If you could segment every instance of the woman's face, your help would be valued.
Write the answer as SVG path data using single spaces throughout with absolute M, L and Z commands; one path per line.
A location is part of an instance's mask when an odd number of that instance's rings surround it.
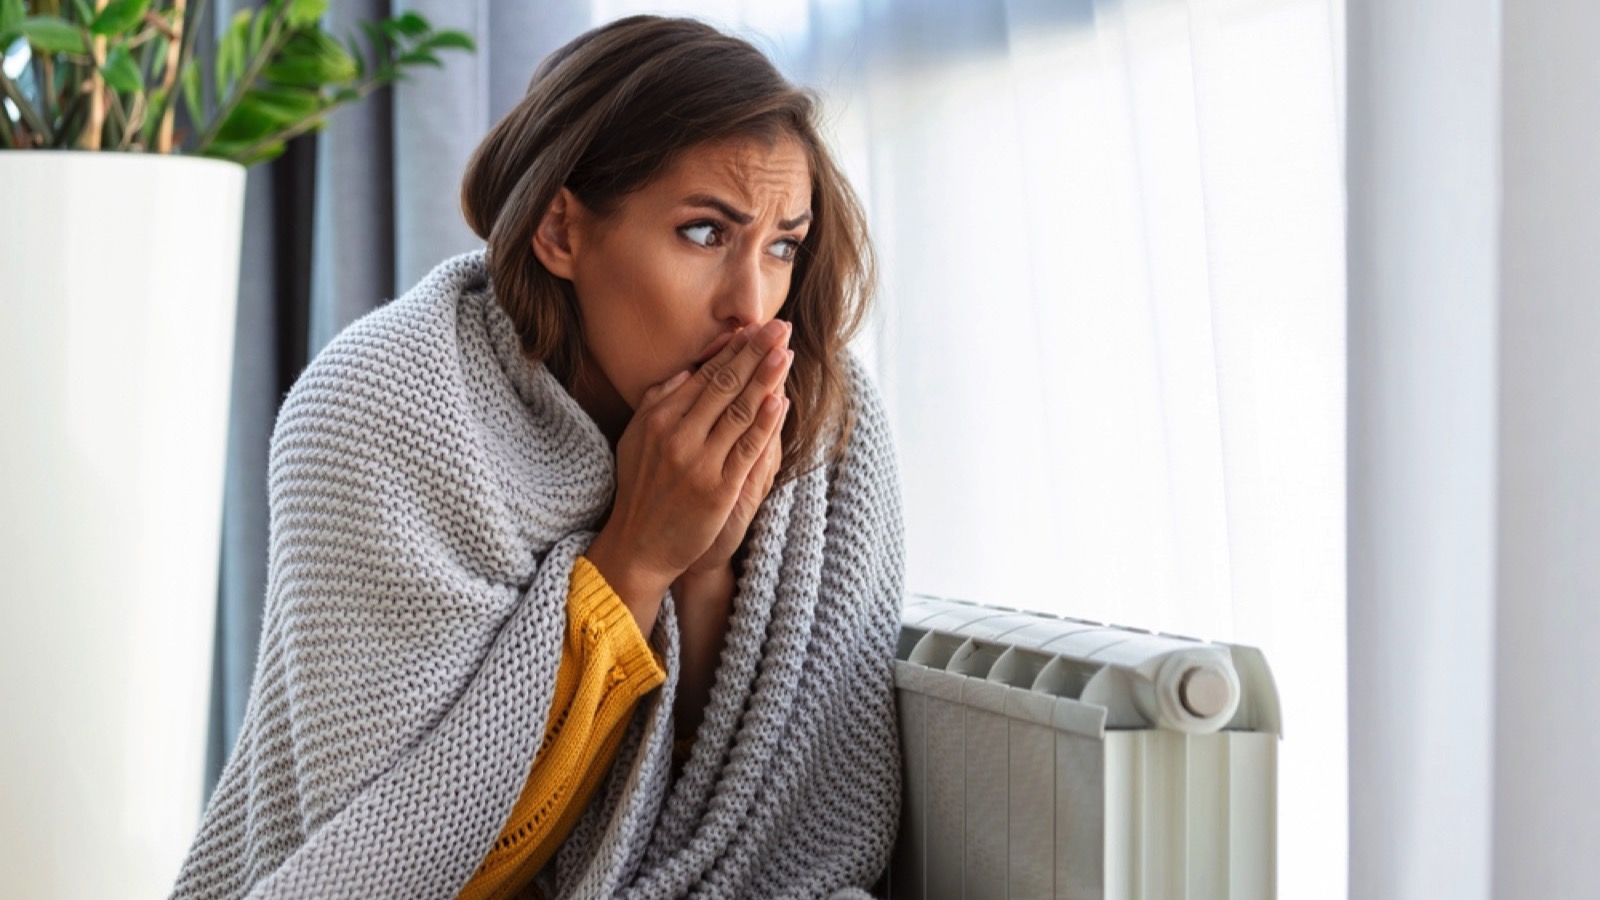
M 810 222 L 810 174 L 806 153 L 798 140 L 787 136 L 774 141 L 746 138 L 708 143 L 687 150 L 665 173 L 626 197 L 612 214 L 601 217 L 586 209 L 564 188 L 551 210 L 566 206 L 569 218 L 563 271 L 551 270 L 572 282 L 580 309 L 588 368 L 596 367 L 629 410 L 637 407 L 646 389 L 712 357 L 737 330 L 773 319 L 788 295 L 795 259 Z

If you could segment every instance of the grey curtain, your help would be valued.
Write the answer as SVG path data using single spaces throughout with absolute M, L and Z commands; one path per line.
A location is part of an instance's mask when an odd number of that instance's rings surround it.
M 453 28 L 471 34 L 479 46 L 476 54 L 449 53 L 443 69 L 420 69 L 404 83 L 337 113 L 322 133 L 297 140 L 283 157 L 249 173 L 233 381 L 206 787 L 209 794 L 235 742 L 248 697 L 259 639 L 267 569 L 266 455 L 278 405 L 306 363 L 346 324 L 406 290 L 441 259 L 482 245 L 460 218 L 458 186 L 466 160 L 487 129 L 520 98 L 539 59 L 591 25 L 589 3 L 398 2 L 354 0 L 331 5 L 327 25 L 337 35 L 355 32 L 358 21 L 417 11 L 439 28 Z M 213 35 L 244 2 L 215 2 L 204 28 Z

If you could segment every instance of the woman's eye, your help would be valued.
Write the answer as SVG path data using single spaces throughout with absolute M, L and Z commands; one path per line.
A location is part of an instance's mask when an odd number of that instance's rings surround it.
M 721 231 L 714 223 L 700 223 L 681 227 L 680 231 L 688 240 L 702 247 L 711 247 L 720 245 Z
M 785 262 L 793 262 L 797 256 L 800 245 L 799 241 L 792 239 L 784 239 L 773 244 L 769 252 Z

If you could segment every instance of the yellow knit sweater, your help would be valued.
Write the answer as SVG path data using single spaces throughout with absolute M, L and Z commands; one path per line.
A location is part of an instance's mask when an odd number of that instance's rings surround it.
M 513 897 L 533 881 L 575 824 L 610 767 L 636 702 L 666 680 L 662 665 L 647 644 L 631 614 L 597 569 L 585 558 L 579 556 L 570 579 L 567 603 L 567 627 L 551 711 L 545 734 L 526 783 L 498 839 L 458 896 L 458 900 L 486 900 Z

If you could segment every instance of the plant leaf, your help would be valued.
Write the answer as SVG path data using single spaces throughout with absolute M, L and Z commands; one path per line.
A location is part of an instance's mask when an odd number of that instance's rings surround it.
M 358 40 L 351 35 L 346 37 L 346 47 L 356 68 L 355 80 L 359 80 L 365 75 L 366 61 Z
M 153 41 L 147 57 L 151 62 L 150 71 L 150 82 L 159 84 L 163 80 L 169 48 L 169 43 L 165 36 L 158 35 Z
M 316 88 L 325 83 L 320 65 L 313 60 L 286 60 L 271 64 L 263 71 L 263 75 L 267 80 L 276 84 L 310 88 Z
M 443 64 L 435 55 L 425 50 L 412 50 L 400 55 L 395 62 L 400 65 L 419 65 L 424 64 L 442 68 Z
M 399 33 L 411 37 L 417 37 L 426 34 L 432 30 L 428 20 L 416 12 L 406 12 L 406 13 L 389 21 Z
M 245 9 L 236 13 L 229 27 L 219 40 L 214 71 L 216 93 L 219 99 L 227 94 L 229 88 L 244 70 L 248 58 L 247 53 L 248 36 L 252 14 L 251 10 Z
M 3 55 L 18 32 L 18 28 L 26 17 L 26 10 L 21 0 L 0 0 L 0 55 Z
M 246 91 L 216 131 L 215 141 L 225 144 L 252 145 L 300 127 L 309 121 L 315 122 L 325 105 L 318 91 L 284 87 L 261 87 Z
M 81 28 L 58 18 L 40 16 L 28 18 L 21 23 L 17 30 L 35 47 L 47 53 L 86 53 L 86 46 L 84 32 Z
M 317 30 L 301 33 L 310 36 L 315 52 L 329 73 L 331 81 L 347 81 L 354 78 L 357 68 L 354 60 L 340 43 L 325 32 Z
M 141 22 L 150 5 L 150 0 L 115 0 L 103 8 L 94 19 L 90 31 L 97 36 L 106 36 L 124 33 Z
M 379 70 L 383 69 L 386 63 L 392 56 L 392 38 L 376 23 L 369 21 L 362 21 L 358 25 L 366 35 L 373 52 L 374 63 Z
M 327 0 L 291 0 L 287 15 L 289 26 L 296 29 L 314 25 L 326 11 L 328 5 Z
M 118 45 L 110 50 L 106 62 L 100 69 L 107 83 L 120 92 L 132 94 L 141 91 L 144 87 L 140 69 L 125 46 Z
M 286 148 L 286 142 L 278 141 L 267 144 L 251 156 L 236 160 L 242 165 L 247 167 L 272 160 L 282 155 Z
M 281 122 L 247 93 L 232 109 L 218 129 L 214 139 L 215 143 L 251 145 L 281 129 Z
M 234 156 L 248 149 L 248 145 L 238 142 L 218 141 L 214 140 L 199 153 L 203 156 L 233 160 Z
M 192 58 L 185 63 L 180 72 L 181 94 L 191 125 L 196 128 L 202 127 L 203 94 L 200 69 L 196 60 Z
M 77 22 L 86 25 L 91 24 L 95 18 L 95 14 L 92 6 L 85 0 L 73 0 L 73 7 L 77 17 Z
M 256 15 L 249 29 L 248 50 L 249 57 L 253 58 L 260 50 L 264 41 L 267 29 L 271 21 L 269 15 Z
M 240 103 L 253 105 L 259 113 L 284 125 L 298 124 L 322 111 L 324 105 L 320 96 L 314 91 L 298 88 L 271 86 L 251 88 Z
M 418 49 L 460 49 L 468 51 L 476 51 L 475 42 L 466 33 L 451 30 L 439 32 L 430 36 L 418 44 Z
M 325 33 L 318 30 L 302 30 L 293 35 L 263 74 L 270 81 L 282 84 L 311 87 L 348 82 L 356 77 L 357 64 L 340 44 Z
M 168 94 L 165 89 L 157 87 L 148 94 L 147 111 L 141 131 L 140 138 L 148 150 L 154 148 Z
M 218 140 L 213 142 L 205 149 L 203 156 L 224 159 L 240 163 L 247 166 L 262 162 L 270 161 L 283 153 L 286 145 L 283 141 L 267 141 L 257 148 L 255 152 L 248 156 L 252 147 L 256 147 L 258 141 L 228 141 Z

